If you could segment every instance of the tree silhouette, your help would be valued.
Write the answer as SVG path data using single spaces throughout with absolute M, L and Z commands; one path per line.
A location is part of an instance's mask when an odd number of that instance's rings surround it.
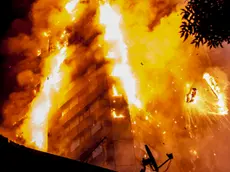
M 196 47 L 206 44 L 211 48 L 224 47 L 221 45 L 225 42 L 230 43 L 230 26 L 229 22 L 230 18 L 230 0 L 189 0 L 187 4 L 183 10 L 182 8 L 182 21 L 180 35 L 184 38 L 184 42 L 189 36 L 189 35 L 193 36 L 193 40 L 192 40 L 191 44 L 195 44 Z

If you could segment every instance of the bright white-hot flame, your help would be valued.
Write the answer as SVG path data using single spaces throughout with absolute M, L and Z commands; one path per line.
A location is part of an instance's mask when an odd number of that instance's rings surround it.
M 219 97 L 220 89 L 217 84 L 215 80 L 210 74 L 206 73 L 203 75 L 203 77 L 209 86 L 217 97 L 218 99 Z
M 116 59 L 116 63 L 114 67 L 112 72 L 112 76 L 114 76 L 118 77 L 121 81 L 128 100 L 128 103 L 131 104 L 135 105 L 136 107 L 141 108 L 141 103 L 136 94 L 136 82 L 131 70 L 131 69 L 128 63 L 127 54 L 127 48 L 125 43 L 124 42 L 123 36 L 121 32 L 120 25 L 121 16 L 116 13 L 111 7 L 108 3 L 106 3 L 100 6 L 100 23 L 104 25 L 105 27 L 105 33 L 104 37 L 107 42 L 110 43 L 114 44 L 112 49 L 109 50 L 108 56 L 112 54 L 113 57 L 109 57 L 107 58 L 112 58 L 117 57 Z
M 228 110 L 226 106 L 225 100 L 223 94 L 220 94 L 218 100 L 217 105 L 219 106 L 218 110 L 221 115 L 225 115 L 228 114 Z
M 199 95 L 198 95 L 194 98 L 194 102 L 191 103 L 196 104 L 199 99 Z
M 115 65 L 112 74 L 112 76 L 115 76 L 120 78 L 122 82 L 123 86 L 128 98 L 129 103 L 132 104 L 133 104 L 139 108 L 141 108 L 141 103 L 139 99 L 137 99 L 136 94 L 136 83 L 135 79 L 132 74 L 131 71 L 130 66 L 128 64 L 124 63 L 120 64 Z
M 228 109 L 227 108 L 225 99 L 223 93 L 222 94 L 219 85 L 218 87 L 216 80 L 215 82 L 215 78 L 208 73 L 204 73 L 203 77 L 213 92 L 217 98 L 218 99 L 217 104 L 219 108 L 218 109 L 219 112 L 218 113 L 222 115 L 226 115 L 228 113 Z
M 47 147 L 47 142 L 48 132 L 47 134 L 48 126 L 48 118 L 51 106 L 52 106 L 52 97 L 54 92 L 58 92 L 61 83 L 60 82 L 63 74 L 60 70 L 60 68 L 62 64 L 66 57 L 66 53 L 67 49 L 66 47 L 63 47 L 58 53 L 57 55 L 48 58 L 52 58 L 51 62 L 47 63 L 52 65 L 50 71 L 50 72 L 44 79 L 43 84 L 40 91 L 37 96 L 34 100 L 31 105 L 30 111 L 28 113 L 28 118 L 24 123 L 22 127 L 23 135 L 26 140 L 31 141 L 32 144 L 38 149 L 46 151 Z M 49 66 L 44 66 L 47 67 Z
M 51 35 L 47 32 L 43 32 L 42 35 L 45 37 L 49 37 Z
M 40 56 L 41 54 L 41 50 L 39 50 L 41 49 L 37 50 L 37 56 Z
M 113 85 L 112 89 L 113 93 L 113 96 L 118 97 L 116 96 L 120 96 L 118 93 L 118 92 L 115 86 Z
M 60 89 L 65 81 L 62 80 L 64 75 L 68 78 L 66 71 L 62 70 L 61 67 L 64 61 L 67 57 L 68 46 L 68 42 L 66 41 L 67 35 L 65 29 L 56 44 L 56 53 L 52 54 L 46 59 L 44 68 L 43 69 L 43 78 L 41 82 L 41 87 L 39 92 L 35 98 L 32 102 L 29 110 L 27 114 L 27 118 L 24 122 L 20 129 L 22 133 L 24 138 L 29 146 L 35 147 L 35 149 L 46 151 L 48 146 L 48 122 L 52 107 L 55 105 L 54 98 L 55 96 L 59 95 Z M 78 0 L 73 0 L 67 4 L 66 7 L 70 16 L 78 2 Z M 43 37 L 49 37 L 50 32 L 43 32 Z
M 117 115 L 115 111 L 112 111 L 112 116 L 115 118 L 124 118 L 124 115 L 121 114 Z
M 72 0 L 66 4 L 65 8 L 68 12 L 69 13 L 73 13 L 73 12 L 76 7 L 76 6 L 79 2 L 79 0 Z

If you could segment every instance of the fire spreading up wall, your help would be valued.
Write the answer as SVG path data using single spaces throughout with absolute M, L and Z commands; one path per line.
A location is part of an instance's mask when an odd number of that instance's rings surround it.
M 12 129 L 9 133 L 14 140 L 33 148 L 72 158 L 81 160 L 121 171 L 134 171 L 139 169 L 141 159 L 146 156 L 143 144 L 148 144 L 158 162 L 165 160 L 165 153 L 174 152 L 177 158 L 171 167 L 176 171 L 188 171 L 194 169 L 200 170 L 209 168 L 210 156 L 201 155 L 204 145 L 210 145 L 210 140 L 212 133 L 208 131 L 214 124 L 218 125 L 228 112 L 226 90 L 227 92 L 228 79 L 225 73 L 220 68 L 212 66 L 208 55 L 209 51 L 204 47 L 197 49 L 180 39 L 179 32 L 181 21 L 179 8 L 183 7 L 183 1 L 179 0 L 167 1 L 144 1 L 140 3 L 131 1 L 119 1 L 114 2 L 69 0 L 55 1 L 38 0 L 33 6 L 32 11 L 33 28 L 30 36 L 22 34 L 7 41 L 11 54 L 22 54 L 27 57 L 14 67 L 18 84 L 17 89 L 9 97 L 9 101 L 5 104 L 3 112 L 4 120 L 4 126 Z M 215 151 L 210 149 L 211 153 L 216 156 Z
M 120 77 L 120 73 L 115 79 L 110 73 L 117 62 L 109 58 L 115 58 L 108 53 L 114 53 L 117 57 L 128 58 L 121 53 L 125 53 L 125 47 L 119 47 L 122 40 L 119 28 L 119 17 L 107 3 L 105 5 L 95 2 L 88 3 L 73 0 L 59 5 L 63 5 L 63 10 L 59 15 L 51 14 L 54 20 L 65 15 L 70 18 L 66 21 L 57 21 L 57 24 L 60 28 L 35 28 L 36 32 L 39 30 L 42 45 L 36 49 L 36 56 L 32 60 L 26 59 L 22 61 L 14 68 L 18 70 L 17 80 L 23 91 L 11 93 L 11 99 L 14 99 L 14 95 L 19 96 L 26 101 L 24 103 L 20 102 L 20 108 L 11 115 L 13 118 L 7 116 L 17 105 L 9 101 L 6 105 L 4 113 L 5 115 L 4 126 L 15 130 L 16 134 L 16 138 L 12 136 L 17 142 L 39 150 L 45 151 L 71 158 L 86 161 L 114 169 L 118 169 L 120 165 L 128 165 L 121 159 L 123 155 L 122 151 L 124 146 L 131 150 L 131 164 L 128 164 L 129 168 L 135 168 L 135 164 L 133 148 L 133 141 L 131 131 L 130 119 L 126 101 L 122 95 L 116 95 L 118 86 L 122 84 Z M 111 13 L 116 21 L 115 26 L 106 17 L 106 12 Z M 117 59 L 122 60 L 121 67 L 129 69 L 126 63 L 127 59 Z M 117 46 L 119 50 L 114 50 L 106 46 Z M 113 123 L 114 117 L 116 121 L 123 119 L 122 123 Z M 34 5 L 34 9 L 39 8 L 39 2 Z M 84 16 L 78 8 L 84 11 Z M 110 38 L 108 37 L 115 33 L 114 37 Z M 117 28 L 114 33 L 114 26 Z M 41 71 L 39 65 L 43 67 Z M 118 141 L 123 139 L 123 143 Z M 24 94 L 28 95 L 27 99 Z M 59 22 L 63 24 L 59 26 Z

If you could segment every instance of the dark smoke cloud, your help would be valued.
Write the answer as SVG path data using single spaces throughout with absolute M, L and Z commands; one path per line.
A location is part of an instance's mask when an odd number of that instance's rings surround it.
M 160 23 L 160 19 L 164 17 L 166 17 L 172 13 L 174 11 L 176 11 L 176 7 L 177 7 L 180 2 L 181 4 L 181 0 L 151 0 L 150 2 L 151 6 L 151 10 L 154 11 L 155 15 L 152 19 L 150 23 L 149 24 L 149 29 L 151 30 L 155 29 L 153 28 Z

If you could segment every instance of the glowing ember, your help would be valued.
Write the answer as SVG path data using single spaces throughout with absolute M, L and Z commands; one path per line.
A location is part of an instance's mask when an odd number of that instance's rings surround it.
M 47 32 L 43 32 L 42 35 L 45 37 L 49 37 L 51 35 Z
M 41 54 L 41 50 L 37 50 L 37 56 L 40 56 Z
M 112 111 L 112 114 L 113 118 L 124 118 L 124 115 L 121 114 L 117 115 L 115 111 Z
M 198 154 L 196 150 L 190 150 L 190 153 L 195 156 L 199 155 Z

